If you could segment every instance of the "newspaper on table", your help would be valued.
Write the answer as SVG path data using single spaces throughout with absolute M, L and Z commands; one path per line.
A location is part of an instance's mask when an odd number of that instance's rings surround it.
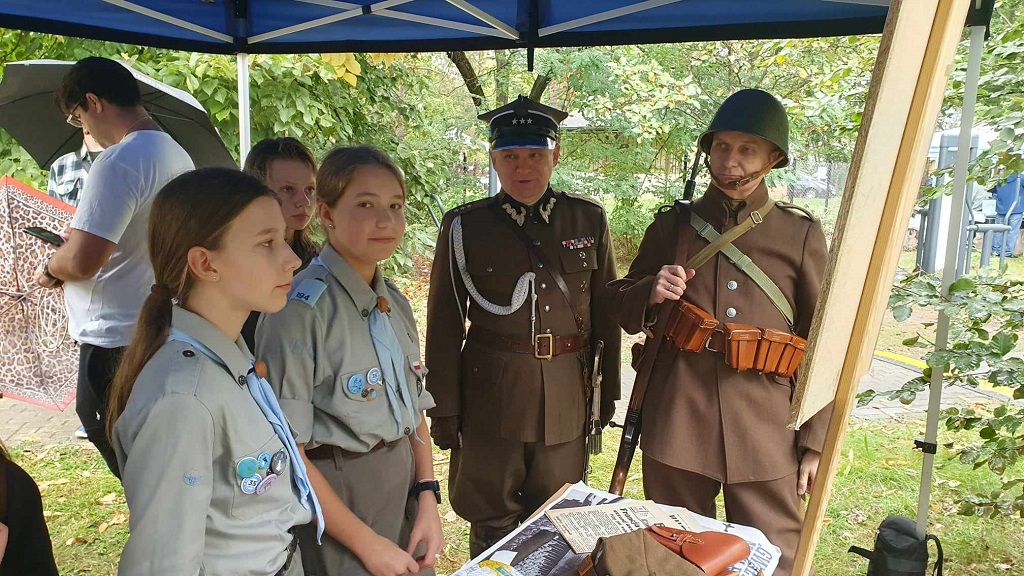
M 545 513 L 551 510 L 577 509 L 616 503 L 636 503 L 636 501 L 591 488 L 580 482 L 563 488 L 541 511 L 493 546 L 458 570 L 451 576 L 575 576 L 577 567 L 587 553 L 576 553 Z M 770 543 L 764 535 L 755 528 L 722 522 L 692 513 L 683 509 L 658 504 L 660 508 L 676 518 L 675 522 L 685 526 L 688 519 L 697 523 L 697 531 L 712 530 L 735 534 L 746 540 L 751 549 L 751 556 L 730 568 L 741 576 L 757 576 L 759 569 L 766 576 L 772 576 L 782 555 L 780 549 Z
M 663 526 L 695 531 L 701 530 L 697 522 L 688 510 L 682 509 L 675 514 L 671 514 L 653 501 L 632 501 L 628 500 L 610 504 L 562 509 L 552 509 L 545 512 L 548 518 L 577 555 L 593 552 L 599 538 L 626 533 L 652 526 Z

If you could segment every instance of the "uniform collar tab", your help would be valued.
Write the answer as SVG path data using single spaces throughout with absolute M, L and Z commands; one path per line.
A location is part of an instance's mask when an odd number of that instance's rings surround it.
M 372 282 L 369 286 L 354 270 L 328 243 L 324 247 L 320 254 L 321 261 L 331 274 L 338 280 L 354 302 L 364 320 L 368 318 L 369 314 L 377 305 L 378 297 L 383 296 L 390 302 L 390 296 L 379 267 L 375 272 Z
M 252 364 L 252 355 L 241 336 L 233 342 L 208 320 L 194 313 L 175 305 L 172 310 L 172 327 L 182 331 L 186 333 L 207 348 L 218 357 L 212 360 L 223 364 L 236 380 L 242 383 Z
M 528 220 L 539 223 L 550 223 L 551 215 L 560 195 L 549 186 L 543 195 L 532 205 L 523 204 L 504 191 L 499 194 L 497 201 L 502 210 L 515 222 L 521 227 Z

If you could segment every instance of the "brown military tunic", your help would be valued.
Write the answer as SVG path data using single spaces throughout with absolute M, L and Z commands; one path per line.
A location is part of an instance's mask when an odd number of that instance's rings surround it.
M 462 415 L 464 434 L 477 429 L 508 439 L 552 445 L 574 440 L 583 432 L 585 403 L 583 372 L 577 354 L 563 354 L 547 360 L 475 344 L 471 336 L 466 343 L 462 313 L 468 301 L 468 321 L 493 333 L 529 337 L 531 328 L 531 306 L 529 298 L 517 312 L 504 316 L 488 313 L 469 297 L 452 254 L 451 225 L 455 216 L 461 215 L 467 268 L 479 293 L 490 302 L 507 306 L 519 277 L 530 270 L 536 274 L 536 334 L 571 335 L 578 332 L 573 314 L 551 275 L 502 219 L 508 219 L 514 226 L 516 216 L 523 215 L 523 228 L 557 264 L 592 342 L 603 339 L 605 346 L 601 405 L 604 418 L 610 418 L 619 395 L 619 363 L 620 333 L 599 290 L 616 277 L 611 239 L 603 207 L 586 197 L 550 190 L 532 207 L 523 206 L 504 193 L 449 211 L 439 234 L 431 276 L 426 341 L 427 386 L 437 405 L 427 413 L 432 417 Z M 490 204 L 496 202 L 501 212 L 492 211 Z
M 793 386 L 790 380 L 749 371 L 739 372 L 725 364 L 724 355 L 706 350 L 699 354 L 679 351 L 667 340 L 659 351 L 643 408 L 641 445 L 644 455 L 645 489 L 651 493 L 653 485 L 668 487 L 647 497 L 680 502 L 699 490 L 672 486 L 688 476 L 684 474 L 662 479 L 674 469 L 726 484 L 761 483 L 764 490 L 780 479 L 793 478 L 777 484 L 788 493 L 788 512 L 757 511 L 735 522 L 751 523 L 773 538 L 771 527 L 783 524 L 781 516 L 788 514 L 789 524 L 785 537 L 777 536 L 772 540 L 786 551 L 788 542 L 775 541 L 799 536 L 799 501 L 796 497 L 796 474 L 800 457 L 806 449 L 821 451 L 830 411 L 826 408 L 796 431 L 787 429 Z M 762 223 L 732 242 L 777 284 L 795 312 L 793 332 L 807 338 L 825 267 L 827 250 L 821 225 L 796 209 L 777 206 Z M 688 240 L 688 254 L 692 256 L 708 244 L 688 222 L 679 222 L 677 209 L 662 210 L 648 228 L 627 276 L 608 285 L 614 290 L 612 313 L 628 334 L 644 329 L 646 307 L 655 277 L 662 266 L 675 262 L 677 228 Z M 765 293 L 721 252 L 700 268 L 688 283 L 684 297 L 720 320 L 790 331 L 790 326 Z M 752 210 L 762 206 L 769 197 L 764 183 L 733 211 L 726 196 L 712 185 L 691 209 L 721 233 L 748 219 Z M 715 491 L 702 490 L 711 502 L 709 508 L 686 500 L 691 510 L 713 515 Z M 665 492 L 678 492 L 678 499 Z
M 605 343 L 601 405 L 604 422 L 611 418 L 619 391 L 620 330 L 611 317 L 601 289 L 616 276 L 611 239 L 603 207 L 590 198 L 549 190 L 532 206 L 524 206 L 505 193 L 456 208 L 446 215 L 439 234 L 431 276 L 426 339 L 427 388 L 437 404 L 427 412 L 430 417 L 461 416 L 463 450 L 453 450 L 450 490 L 453 508 L 468 521 L 495 526 L 498 533 L 514 527 L 518 518 L 529 513 L 563 483 L 578 481 L 582 476 L 582 435 L 587 417 L 582 354 L 566 353 L 545 360 L 495 344 L 493 335 L 508 335 L 524 340 L 531 336 L 531 295 L 519 309 L 508 315 L 491 314 L 470 296 L 457 265 L 452 230 L 453 221 L 460 215 L 466 267 L 479 296 L 496 305 L 508 306 L 520 276 L 531 271 L 536 274 L 535 333 L 569 336 L 579 333 L 574 315 L 549 270 L 553 264 L 561 273 L 591 343 L 601 340 Z M 522 227 L 551 261 L 544 263 L 535 257 L 510 226 Z M 472 325 L 466 337 L 464 314 Z M 485 343 L 480 328 L 492 337 Z

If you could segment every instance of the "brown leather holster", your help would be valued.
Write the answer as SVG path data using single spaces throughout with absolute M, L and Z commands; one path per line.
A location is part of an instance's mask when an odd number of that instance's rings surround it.
M 718 576 L 726 573 L 729 567 L 747 558 L 751 551 L 746 541 L 733 534 L 712 531 L 694 532 L 664 526 L 650 526 L 645 531 L 674 553 L 694 564 L 709 576 Z
M 802 360 L 807 346 L 807 341 L 801 337 L 779 330 L 736 323 L 724 323 L 720 330 L 718 320 L 697 306 L 683 299 L 672 310 L 666 334 L 680 351 L 700 353 L 706 350 L 724 353 L 726 364 L 740 371 L 751 370 L 789 378 L 794 375 Z

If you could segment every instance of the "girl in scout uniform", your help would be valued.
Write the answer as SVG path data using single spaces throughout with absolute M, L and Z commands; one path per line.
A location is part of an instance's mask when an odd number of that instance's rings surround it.
M 291 137 L 265 139 L 257 143 L 246 156 L 244 170 L 262 180 L 279 198 L 286 228 L 285 240 L 301 260 L 300 271 L 319 253 L 319 247 L 310 236 L 310 225 L 313 214 L 317 165 L 312 152 L 300 141 Z M 260 313 L 254 310 L 246 321 L 241 334 L 250 350 L 254 349 L 255 332 Z
M 423 412 L 435 404 L 423 385 L 424 369 L 420 361 L 417 331 L 410 305 L 394 284 L 383 278 L 378 264 L 393 254 L 405 231 L 406 190 L 402 173 L 382 151 L 369 147 L 347 147 L 334 149 L 323 160 L 317 175 L 317 213 L 327 232 L 327 242 L 317 258 L 295 278 L 295 286 L 283 311 L 263 316 L 257 330 L 257 354 L 269 364 L 270 381 L 308 459 L 311 482 L 323 504 L 327 537 L 319 547 L 304 528 L 298 535 L 306 574 L 395 576 L 413 573 L 433 574 L 432 567 L 444 544 L 438 513 L 439 491 L 433 474 L 430 438 Z
M 320 510 L 280 408 L 253 357 L 238 334 L 250 310 L 277 311 L 285 304 L 293 273 L 300 263 L 284 240 L 285 226 L 276 196 L 257 179 L 234 169 L 208 168 L 179 175 L 161 190 L 153 202 L 148 240 L 155 281 L 141 311 L 133 342 L 124 354 L 111 391 L 108 433 L 116 452 L 130 514 L 130 534 L 120 560 L 119 574 L 169 574 L 296 575 L 302 573 L 291 528 L 308 523 Z

